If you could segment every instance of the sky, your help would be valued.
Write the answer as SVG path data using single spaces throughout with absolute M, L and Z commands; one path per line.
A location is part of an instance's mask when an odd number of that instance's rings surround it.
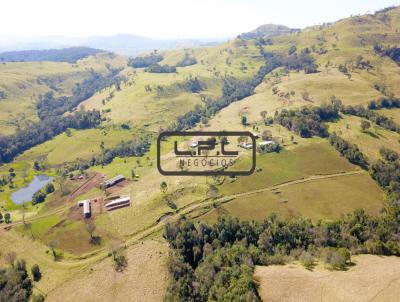
M 44 36 L 67 36 L 74 37 L 114 35 L 118 33 L 133 34 L 155 38 L 167 39 L 174 38 L 215 38 L 232 37 L 243 32 L 250 31 L 263 24 L 270 23 L 281 24 L 296 28 L 303 28 L 307 26 L 333 21 L 352 15 L 370 12 L 392 5 L 400 5 L 400 0 L 252 0 L 145 0 L 141 1 L 133 0 L 114 0 L 110 1 L 100 0 L 2 0 L 0 8 L 1 12 L 0 21 L 0 36 L 27 36 L 31 37 Z

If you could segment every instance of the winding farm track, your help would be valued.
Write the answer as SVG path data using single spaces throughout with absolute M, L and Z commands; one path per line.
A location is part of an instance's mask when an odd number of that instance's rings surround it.
M 162 230 L 166 223 L 175 221 L 181 217 L 181 215 L 186 215 L 192 213 L 197 210 L 210 208 L 214 203 L 225 203 L 237 198 L 254 194 L 275 190 L 280 188 L 298 184 L 326 179 L 346 176 L 367 173 L 366 171 L 360 170 L 333 174 L 319 175 L 314 175 L 307 177 L 290 181 L 259 189 L 225 196 L 210 200 L 200 200 L 179 209 L 176 213 L 172 214 L 164 219 L 157 222 L 147 228 L 129 236 L 122 244 L 125 247 L 131 246 L 136 244 L 148 237 Z M 58 261 L 57 264 L 64 268 L 69 267 L 84 266 L 102 260 L 108 256 L 108 251 L 106 247 L 104 247 L 93 252 L 77 257 Z M 55 214 L 59 214 L 65 211 L 65 207 L 59 208 L 45 214 L 36 216 L 26 220 L 26 222 L 32 222 Z M 22 224 L 22 221 L 18 221 L 7 225 L 3 225 L 0 229 L 0 232 L 7 232 L 7 228 L 11 228 Z M 42 255 L 45 257 L 51 261 L 46 255 Z

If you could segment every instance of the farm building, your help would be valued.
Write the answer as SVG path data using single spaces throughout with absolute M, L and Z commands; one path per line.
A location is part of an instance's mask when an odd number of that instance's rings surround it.
M 251 149 L 253 148 L 253 144 L 251 143 L 247 143 L 243 142 L 239 144 L 240 147 L 246 149 Z
M 103 183 L 103 187 L 108 188 L 126 179 L 125 178 L 123 175 L 118 175 L 108 180 Z
M 129 206 L 130 206 L 130 197 L 128 196 L 122 196 L 118 198 L 117 198 L 106 204 L 105 203 L 105 208 L 109 211 L 110 211 L 124 207 Z
M 259 145 L 260 147 L 268 145 L 272 145 L 276 144 L 275 141 L 270 140 L 266 140 L 266 141 L 259 142 Z
M 85 218 L 90 218 L 91 216 L 91 202 L 88 198 L 88 200 L 83 200 L 78 202 L 78 205 L 81 207 L 83 207 L 83 213 Z

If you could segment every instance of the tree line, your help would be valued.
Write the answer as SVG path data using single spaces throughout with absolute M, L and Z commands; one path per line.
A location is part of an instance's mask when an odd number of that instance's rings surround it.
M 163 65 L 156 63 L 145 68 L 145 72 L 154 73 L 176 73 L 176 68 L 175 66 Z
M 173 85 L 159 85 L 152 87 L 147 87 L 147 91 L 155 91 L 158 97 L 174 97 L 177 93 L 181 92 L 198 93 L 204 90 L 206 87 L 205 83 L 197 77 L 188 76 L 184 81 L 172 84 Z
M 11 162 L 16 156 L 29 149 L 48 140 L 70 128 L 79 129 L 86 129 L 95 127 L 99 125 L 101 121 L 101 117 L 100 112 L 96 110 L 90 111 L 78 111 L 73 114 L 65 116 L 59 116 L 49 117 L 44 120 L 34 123 L 25 129 L 17 131 L 15 134 L 7 136 L 0 136 L 0 163 Z
M 77 83 L 73 89 L 73 93 L 72 96 L 63 96 L 55 98 L 53 90 L 51 91 L 39 96 L 39 100 L 36 105 L 37 111 L 40 119 L 43 120 L 49 117 L 61 115 L 68 111 L 71 111 L 79 105 L 83 101 L 89 98 L 99 91 L 107 87 L 114 85 L 119 86 L 121 82 L 126 80 L 126 78 L 122 76 L 118 76 L 120 69 L 113 68 L 109 67 L 110 73 L 104 76 L 92 69 L 89 72 L 89 76 L 84 79 L 82 83 Z
M 119 157 L 143 156 L 150 148 L 151 144 L 151 136 L 144 136 L 142 137 L 137 137 L 136 139 L 124 142 L 125 141 L 120 142 L 115 146 L 110 148 L 106 148 L 101 146 L 102 151 L 98 154 L 93 154 L 91 158 L 88 160 L 79 159 L 73 162 L 67 163 L 65 164 L 61 172 L 64 176 L 70 173 L 70 172 L 78 170 L 83 171 L 88 169 L 92 166 L 100 165 L 103 166 L 111 163 L 114 158 Z
M 400 248 L 398 240 L 400 233 L 399 205 L 391 202 L 385 211 L 379 216 L 370 216 L 360 209 L 342 218 L 332 221 L 319 221 L 313 224 L 310 219 L 298 218 L 285 219 L 273 214 L 260 223 L 253 221 L 243 221 L 227 216 L 219 217 L 217 222 L 211 225 L 201 223 L 197 226 L 189 220 L 184 218 L 176 223 L 166 224 L 164 235 L 172 250 L 169 266 L 171 281 L 168 289 L 167 300 L 172 301 L 230 301 L 234 298 L 243 301 L 260 301 L 253 278 L 254 265 L 282 264 L 293 259 L 297 259 L 307 266 L 311 266 L 316 259 L 322 259 L 334 269 L 344 269 L 351 263 L 351 254 L 366 253 L 381 255 L 393 255 L 400 256 Z
M 362 105 L 358 105 L 354 106 L 349 105 L 347 106 L 343 106 L 341 110 L 342 113 L 356 116 L 361 117 L 367 119 L 372 122 L 381 127 L 391 131 L 399 132 L 400 130 L 400 126 L 393 120 L 392 119 L 382 115 L 375 111 L 367 108 Z M 369 107 L 372 106 L 370 102 Z
M 340 152 L 342 156 L 343 156 L 352 163 L 358 165 L 363 168 L 366 169 L 368 168 L 368 163 L 367 159 L 364 154 L 360 151 L 357 145 L 348 142 L 336 134 L 337 133 L 333 133 L 329 135 L 329 142 L 336 150 Z

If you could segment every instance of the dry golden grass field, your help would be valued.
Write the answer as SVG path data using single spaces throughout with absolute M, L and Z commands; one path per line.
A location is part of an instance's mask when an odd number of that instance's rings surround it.
M 76 275 L 70 280 L 65 282 L 47 296 L 46 301 L 62 302 L 73 301 L 94 301 L 98 302 L 103 301 L 132 301 L 153 302 L 162 301 L 166 290 L 166 286 L 168 279 L 166 264 L 168 252 L 168 247 L 166 243 L 153 240 L 146 240 L 135 245 L 127 249 L 126 254 L 128 262 L 128 268 L 122 273 L 115 272 L 112 266 L 110 257 L 90 267 Z
M 294 301 L 299 302 L 304 301 L 311 302 L 315 301 L 330 302 L 352 301 L 355 302 L 392 302 L 399 301 L 400 293 L 400 258 L 396 257 L 388 257 L 369 255 L 360 255 L 352 257 L 352 261 L 357 265 L 351 267 L 346 271 L 329 271 L 321 266 L 317 266 L 314 271 L 310 271 L 296 264 L 291 264 L 283 266 L 257 266 L 255 272 L 255 279 L 259 281 L 259 293 L 263 301 L 280 302 L 285 302 Z

